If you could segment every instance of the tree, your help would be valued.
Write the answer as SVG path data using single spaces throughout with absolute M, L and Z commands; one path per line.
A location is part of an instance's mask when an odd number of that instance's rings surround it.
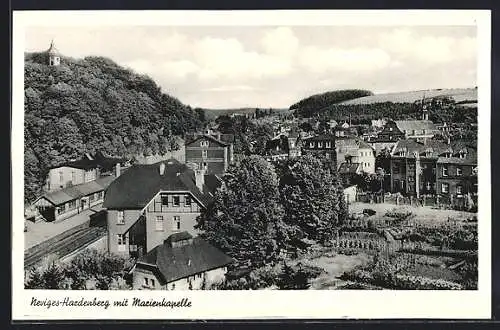
M 323 241 L 333 238 L 335 228 L 345 221 L 347 213 L 342 187 L 338 179 L 336 171 L 325 166 L 326 160 L 312 155 L 307 155 L 297 159 L 291 159 L 279 164 L 280 182 L 280 199 L 285 211 L 285 220 L 289 226 L 298 230 L 297 234 L 312 239 Z
M 203 230 L 202 237 L 241 263 L 249 262 L 253 265 L 261 265 L 265 263 L 274 261 L 277 257 L 280 250 L 289 239 L 289 229 L 283 221 L 283 210 L 279 202 L 278 178 L 271 164 L 261 157 L 255 156 L 243 157 L 238 164 L 230 166 L 224 177 L 224 187 L 216 192 L 214 203 L 201 213 L 196 227 Z

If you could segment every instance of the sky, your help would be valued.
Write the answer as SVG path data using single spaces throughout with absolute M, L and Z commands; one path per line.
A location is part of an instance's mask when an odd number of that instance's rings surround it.
M 476 28 L 472 26 L 228 26 L 200 26 L 60 27 L 29 27 L 25 31 L 25 52 L 47 50 L 52 39 L 62 55 L 78 58 L 93 55 L 109 57 L 120 65 L 133 69 L 137 73 L 147 74 L 155 80 L 164 92 L 193 107 L 214 108 L 265 107 L 286 108 L 307 96 L 332 90 L 352 88 L 370 90 L 376 94 L 381 93 L 441 88 L 464 88 L 477 86 L 477 49 Z

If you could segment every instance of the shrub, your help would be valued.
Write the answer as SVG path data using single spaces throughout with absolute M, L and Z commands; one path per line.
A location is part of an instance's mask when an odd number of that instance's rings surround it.
M 370 216 L 372 216 L 376 214 L 376 211 L 372 209 L 364 209 L 363 212 L 363 214 Z

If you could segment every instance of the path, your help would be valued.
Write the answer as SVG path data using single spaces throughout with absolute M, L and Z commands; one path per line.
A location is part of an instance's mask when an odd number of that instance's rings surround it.
M 62 220 L 59 222 L 45 222 L 45 221 L 34 223 L 30 221 L 26 221 L 28 231 L 24 233 L 24 245 L 26 250 L 70 229 L 89 221 L 91 215 L 102 210 L 102 204 L 98 204 L 89 209 L 85 210 L 81 213 L 69 218 Z

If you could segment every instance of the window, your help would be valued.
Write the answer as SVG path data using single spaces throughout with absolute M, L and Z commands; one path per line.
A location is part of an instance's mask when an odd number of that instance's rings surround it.
M 314 148 L 314 143 L 312 142 L 310 142 L 309 145 L 310 148 Z
M 155 285 L 155 280 L 153 279 L 151 279 L 151 286 L 154 287 Z
M 161 201 L 162 205 L 168 206 L 168 196 L 166 195 L 162 195 L 161 197 Z
M 76 175 L 74 171 L 73 170 L 71 174 L 72 178 L 72 183 L 75 184 L 76 180 Z
M 318 142 L 318 148 L 322 148 L 323 144 L 322 142 Z
M 184 198 L 184 202 L 185 206 L 191 206 L 191 196 L 189 195 L 185 195 Z
M 91 194 L 89 197 L 89 201 L 92 202 L 96 199 L 95 198 L 94 194 Z
M 202 150 L 202 158 L 207 158 L 207 150 Z
M 442 169 L 442 176 L 448 176 L 448 167 L 444 166 Z
M 456 174 L 457 176 L 461 176 L 463 173 L 462 169 L 461 167 L 457 167 L 456 170 Z
M 201 141 L 200 144 L 201 147 L 208 147 L 209 146 L 209 142 L 207 141 Z
M 325 145 L 326 148 L 331 148 L 331 142 L 326 142 Z
M 442 183 L 441 187 L 441 191 L 442 193 L 447 194 L 449 191 L 449 184 L 447 183 Z
M 173 283 L 171 287 L 172 290 L 175 290 L 175 283 Z
M 125 224 L 124 217 L 124 211 L 118 211 L 117 214 L 117 224 Z
M 157 231 L 162 231 L 164 230 L 163 221 L 163 216 L 157 216 L 155 221 L 156 225 L 155 227 Z
M 178 196 L 173 196 L 173 205 L 175 206 L 179 206 L 180 204 L 180 197 Z
M 117 244 L 118 250 L 119 252 L 123 252 L 126 251 L 126 238 L 125 234 L 117 234 Z
M 64 174 L 61 170 L 59 173 L 59 177 L 60 183 L 63 183 L 64 181 Z
M 457 185 L 456 188 L 456 193 L 457 195 L 461 195 L 463 192 L 463 187 L 461 185 Z
M 173 219 L 173 230 L 180 230 L 180 216 L 174 216 Z
M 61 214 L 65 212 L 65 204 L 61 205 L 57 210 L 58 210 L 58 214 Z
M 149 279 L 145 277 L 144 280 L 144 284 L 145 286 L 149 286 Z
M 429 191 L 431 190 L 432 186 L 431 182 L 426 182 L 426 190 Z
M 68 204 L 68 209 L 72 209 L 76 208 L 76 200 L 72 201 L 71 200 Z

